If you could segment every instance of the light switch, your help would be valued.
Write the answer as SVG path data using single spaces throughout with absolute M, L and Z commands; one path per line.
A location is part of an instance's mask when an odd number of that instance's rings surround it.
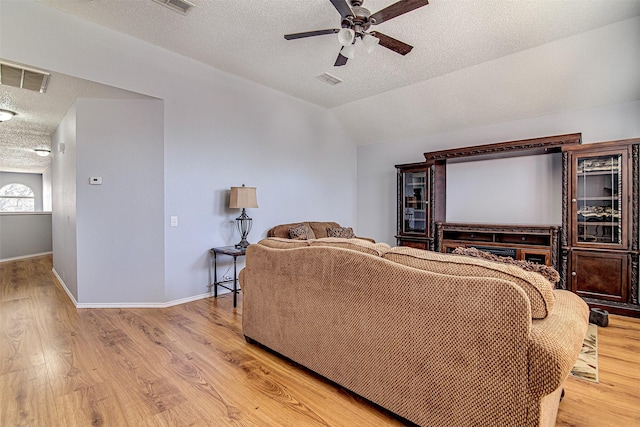
M 92 185 L 101 185 L 102 183 L 102 177 L 90 177 L 89 179 L 89 183 Z
M 178 217 L 176 216 L 171 216 L 170 219 L 170 223 L 171 227 L 177 227 L 178 225 Z

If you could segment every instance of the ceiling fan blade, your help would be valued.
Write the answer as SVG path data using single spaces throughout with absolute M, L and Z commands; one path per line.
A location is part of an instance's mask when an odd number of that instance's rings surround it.
M 370 32 L 370 36 L 371 35 L 379 39 L 379 44 L 395 52 L 404 56 L 410 52 L 414 47 L 396 39 L 376 31 L 374 32 Z
M 428 0 L 401 0 L 371 15 L 370 19 L 375 19 L 375 23 L 379 24 L 385 21 L 387 21 L 398 16 L 416 9 L 420 7 L 428 5 Z
M 340 53 L 339 54 L 334 65 L 335 66 L 342 66 L 347 64 L 348 58 L 347 58 Z
M 347 16 L 354 16 L 354 14 L 346 0 L 330 0 L 333 5 L 340 14 L 342 18 L 346 17 Z
M 340 31 L 337 29 L 326 29 L 324 30 L 318 30 L 299 33 L 296 33 L 284 35 L 284 39 L 290 40 L 309 37 L 321 35 L 332 34 L 338 33 Z

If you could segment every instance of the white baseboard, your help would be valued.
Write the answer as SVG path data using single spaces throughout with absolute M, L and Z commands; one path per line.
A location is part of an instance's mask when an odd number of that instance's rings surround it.
M 0 259 L 0 263 L 13 261 L 32 258 L 48 255 L 52 254 L 51 250 L 48 252 L 39 253 L 35 254 L 32 254 L 10 258 Z
M 74 296 L 69 290 L 64 282 L 55 270 L 54 268 L 52 271 L 59 283 L 70 299 L 76 308 L 82 309 L 89 308 L 165 308 L 198 300 L 213 296 L 212 292 L 208 292 L 198 295 L 163 303 L 103 303 L 78 303 Z
M 206 293 L 181 299 L 163 303 L 141 303 L 143 302 L 135 303 L 77 303 L 75 308 L 147 308 L 165 308 L 198 300 L 214 296 L 210 291 Z
M 75 298 L 66 285 L 60 276 L 56 271 L 55 268 L 52 268 L 52 271 L 56 278 L 59 284 L 63 289 L 66 293 L 76 308 L 77 306 L 78 308 L 78 304 Z

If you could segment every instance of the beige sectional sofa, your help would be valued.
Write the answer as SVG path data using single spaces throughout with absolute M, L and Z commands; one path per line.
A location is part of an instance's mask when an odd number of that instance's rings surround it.
M 588 324 L 588 306 L 573 293 L 556 289 L 538 273 L 526 272 L 518 267 L 474 258 L 443 254 L 404 247 L 391 248 L 385 244 L 356 239 L 322 238 L 308 241 L 268 238 L 248 247 L 245 267 L 240 274 L 243 291 L 243 331 L 248 340 L 257 342 L 412 422 L 424 426 L 554 426 L 563 383 L 578 356 Z

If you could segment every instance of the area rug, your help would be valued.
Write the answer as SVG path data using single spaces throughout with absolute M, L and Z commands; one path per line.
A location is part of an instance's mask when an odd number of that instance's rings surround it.
M 597 325 L 589 324 L 588 330 L 582 346 L 581 352 L 570 374 L 572 376 L 587 381 L 598 383 L 598 361 L 597 338 Z

